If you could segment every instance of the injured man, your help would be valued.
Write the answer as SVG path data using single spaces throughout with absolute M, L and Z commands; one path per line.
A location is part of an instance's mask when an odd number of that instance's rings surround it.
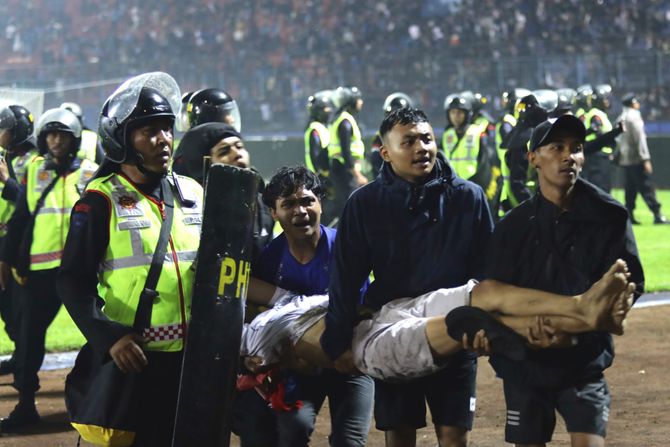
M 524 360 L 527 346 L 539 348 L 569 345 L 571 337 L 565 335 L 593 331 L 606 331 L 619 335 L 623 333 L 625 317 L 632 306 L 635 284 L 628 281 L 629 273 L 625 262 L 619 259 L 591 288 L 581 295 L 567 296 L 518 287 L 491 280 L 471 281 L 460 287 L 436 290 L 414 298 L 401 298 L 390 302 L 356 326 L 351 347 L 355 366 L 363 373 L 385 381 L 403 381 L 430 374 L 444 366 L 450 355 L 461 349 L 473 349 L 483 353 L 496 353 L 517 360 Z M 287 357 L 294 357 L 315 367 L 333 367 L 318 342 L 324 329 L 324 318 L 328 305 L 328 295 L 300 296 L 252 278 L 247 299 L 254 304 L 273 306 L 244 327 L 241 345 L 241 355 L 247 358 L 246 364 L 257 370 L 272 366 Z

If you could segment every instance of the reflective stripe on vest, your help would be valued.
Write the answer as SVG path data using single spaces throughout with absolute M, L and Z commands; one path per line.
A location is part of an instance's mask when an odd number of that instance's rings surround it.
M 319 137 L 321 144 L 321 150 L 325 152 L 328 148 L 330 139 L 330 133 L 327 127 L 323 124 L 317 121 L 310 122 L 310 124 L 305 133 L 304 139 L 305 147 L 305 164 L 307 168 L 313 172 L 318 172 L 315 168 L 312 162 L 310 148 L 310 139 L 312 131 L 316 131 Z
M 50 269 L 59 267 L 63 249 L 69 228 L 71 209 L 78 200 L 86 184 L 90 180 L 97 169 L 97 165 L 89 160 L 82 160 L 79 169 L 64 176 L 60 176 L 53 188 L 46 196 L 42 207 L 35 217 L 32 242 L 30 251 L 31 271 Z M 38 200 L 44 190 L 57 175 L 55 171 L 45 169 L 46 161 L 43 157 L 37 157 L 28 165 L 26 177 L 26 195 L 28 210 L 33 214 Z
M 602 126 L 598 134 L 592 133 L 586 136 L 586 140 L 587 142 L 595 140 L 599 136 L 608 132 L 612 131 L 612 125 L 606 113 L 597 108 L 594 107 L 584 114 L 584 124 L 588 132 L 591 127 L 593 118 L 597 116 L 602 121 Z M 613 148 L 606 146 L 600 149 L 602 152 L 609 155 L 613 153 Z
M 459 140 L 456 133 L 456 130 L 452 127 L 448 129 L 443 136 L 443 148 L 448 159 L 455 173 L 461 178 L 468 179 L 476 173 L 477 167 L 477 159 L 480 147 L 480 138 L 484 130 L 480 125 L 470 124 L 462 138 Z
M 162 204 L 146 196 L 122 175 L 114 174 L 91 181 L 87 190 L 98 192 L 107 198 L 111 208 L 109 226 L 109 244 L 99 267 L 99 277 L 98 292 L 104 301 L 103 312 L 111 319 L 127 326 L 132 326 L 140 294 L 144 286 L 154 252 L 159 238 L 162 219 Z M 202 188 L 193 180 L 179 176 L 180 186 L 187 191 L 187 195 L 197 198 L 195 206 L 191 208 L 182 207 L 175 198 L 171 238 L 156 289 L 159 295 L 152 307 L 151 326 L 143 333 L 149 341 L 148 350 L 175 351 L 183 350 L 183 341 L 191 305 L 191 296 L 195 276 L 192 266 L 196 256 L 199 243 L 202 218 Z
M 22 182 L 27 170 L 27 167 L 32 160 L 38 156 L 38 151 L 34 149 L 28 151 L 24 154 L 16 157 L 12 159 L 12 165 L 15 176 L 15 180 L 20 183 Z M 0 197 L 0 237 L 5 237 L 7 230 L 7 225 L 15 208 L 15 204 Z M 0 195 L 4 187 L 4 183 L 0 189 Z M 3 149 L 3 156 L 7 156 Z
M 95 162 L 97 153 L 97 145 L 98 137 L 97 133 L 87 129 L 84 129 L 81 134 L 81 141 L 79 150 L 77 153 L 77 157 L 82 159 L 86 159 Z
M 339 124 L 346 119 L 351 125 L 352 129 L 352 133 L 350 149 L 351 156 L 353 160 L 364 160 L 364 145 L 360 130 L 355 119 L 350 113 L 343 111 L 330 126 L 330 139 L 328 149 L 329 160 L 337 160 L 344 165 L 344 160 L 342 156 L 342 151 L 338 131 Z

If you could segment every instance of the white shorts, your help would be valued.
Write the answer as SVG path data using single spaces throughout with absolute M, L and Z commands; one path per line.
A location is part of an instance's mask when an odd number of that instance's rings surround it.
M 477 282 L 471 279 L 467 284 L 455 288 L 441 289 L 413 298 L 400 298 L 386 304 L 371 319 L 362 321 L 355 327 L 352 348 L 355 366 L 363 373 L 385 381 L 395 381 L 408 380 L 433 373 L 443 367 L 436 363 L 427 339 L 425 330 L 427 321 L 430 317 L 444 316 L 455 308 L 470 305 L 470 293 Z

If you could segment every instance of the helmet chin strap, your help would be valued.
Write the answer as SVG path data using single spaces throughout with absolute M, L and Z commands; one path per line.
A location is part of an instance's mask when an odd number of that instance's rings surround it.
M 157 182 L 166 177 L 167 173 L 168 172 L 158 173 L 148 170 L 144 164 L 144 159 L 140 153 L 133 149 L 132 154 L 132 161 L 139 171 L 143 174 L 148 178 L 150 182 Z

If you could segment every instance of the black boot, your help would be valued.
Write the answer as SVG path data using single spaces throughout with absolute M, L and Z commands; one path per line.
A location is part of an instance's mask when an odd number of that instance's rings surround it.
M 640 225 L 641 223 L 637 220 L 635 218 L 631 212 L 630 217 L 630 218 L 632 225 Z
M 19 402 L 15 407 L 8 417 L 0 419 L 0 433 L 14 432 L 15 431 L 40 422 L 40 417 L 35 406 L 34 393 L 19 393 Z
M 13 356 L 8 359 L 0 362 L 0 376 L 6 375 L 13 374 L 15 370 L 15 360 Z
M 654 219 L 654 224 L 670 224 L 670 220 L 669 222 L 666 217 L 659 212 L 655 214 Z

